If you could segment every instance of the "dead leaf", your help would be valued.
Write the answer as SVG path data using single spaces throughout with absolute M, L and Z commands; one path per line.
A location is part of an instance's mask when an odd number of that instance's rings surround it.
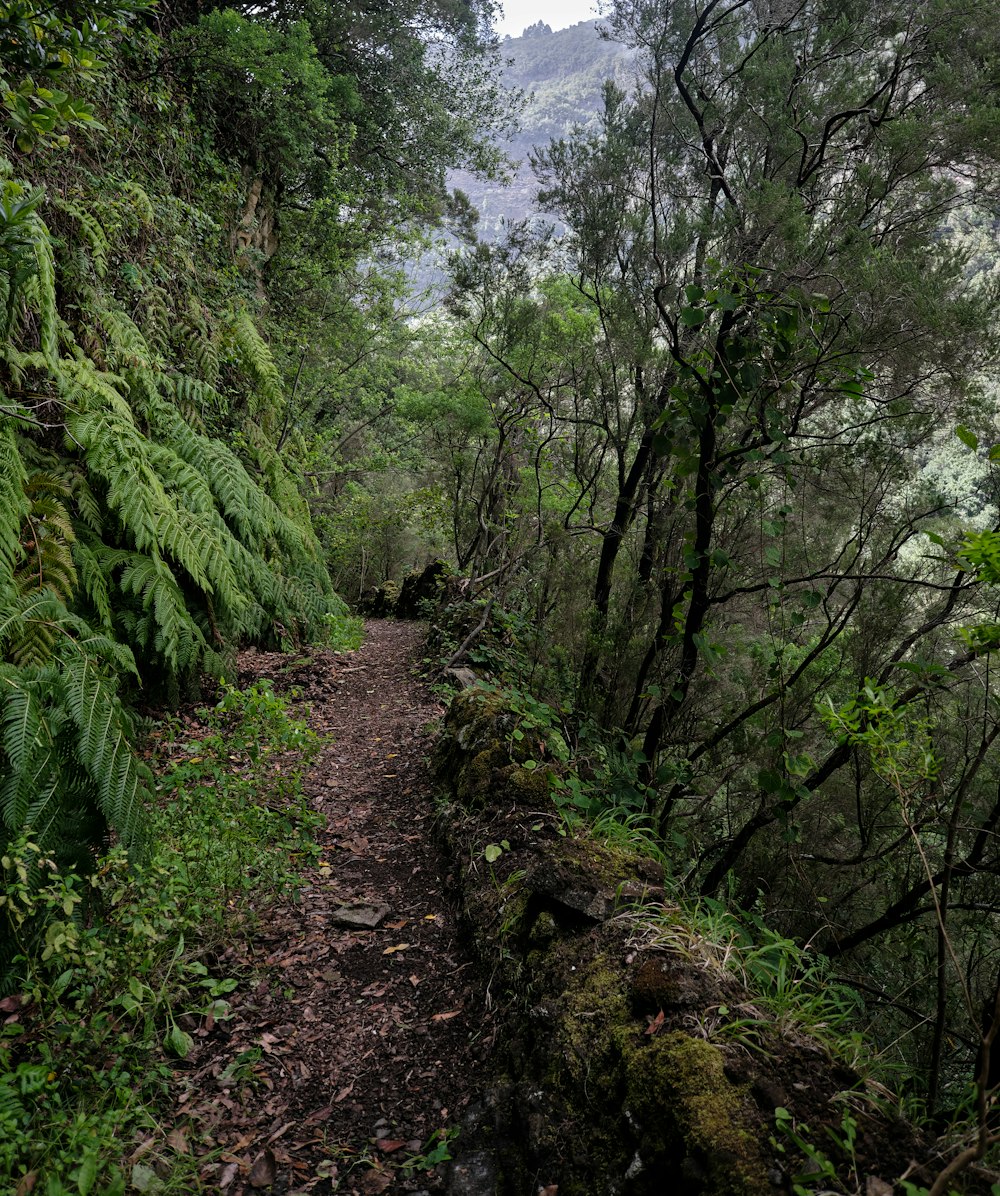
M 334 1098 L 334 1103 L 340 1103 L 353 1093 L 354 1085 L 352 1082 L 351 1084 L 341 1089 Z
M 388 1172 L 377 1170 L 371 1170 L 361 1177 L 359 1184 L 359 1189 L 364 1196 L 377 1196 L 391 1186 L 393 1176 Z
M 414 988 L 418 986 L 421 982 L 421 978 L 414 974 L 409 976 L 409 981 Z
M 36 1185 L 38 1177 L 38 1173 L 33 1171 L 25 1174 L 21 1179 L 16 1190 L 16 1196 L 26 1196 L 33 1191 Z
M 892 1196 L 893 1186 L 880 1178 L 872 1175 L 866 1176 L 866 1189 L 865 1196 Z
M 452 1019 L 460 1014 L 463 1010 L 459 1009 L 450 1011 L 439 1013 L 432 1016 L 431 1020 L 437 1022 L 441 1022 Z
M 403 951 L 409 948 L 410 944 L 408 943 L 402 943 L 387 948 L 381 953 L 384 955 L 390 955 L 400 951 Z
M 229 1163 L 224 1166 L 220 1172 L 217 1182 L 220 1189 L 223 1190 L 229 1187 L 235 1180 L 239 1172 L 239 1165 L 236 1163 Z
M 255 1160 L 251 1169 L 249 1177 L 249 1185 L 256 1189 L 260 1189 L 272 1186 L 276 1178 L 276 1162 L 274 1153 L 267 1147 Z
M 400 1149 L 406 1144 L 404 1140 L 381 1139 L 376 1142 L 377 1148 L 381 1151 L 386 1154 L 394 1153 Z
M 558 1184 L 543 1186 L 538 1189 L 538 1196 L 558 1196 Z
M 408 923 L 408 919 L 403 918 L 395 922 L 389 922 L 385 923 L 385 928 L 397 930 L 404 928 Z
M 153 1147 L 156 1141 L 153 1137 L 149 1137 L 140 1142 L 128 1157 L 128 1162 L 133 1163 L 137 1161 Z
M 303 1125 L 313 1125 L 328 1119 L 333 1112 L 332 1105 L 328 1105 L 314 1111 L 304 1120 Z M 348 1089 L 346 1094 L 350 1094 Z
M 8 1013 L 19 1009 L 21 1005 L 21 999 L 20 995 L 12 995 L 0 999 L 0 1012 Z M 23 1178 L 27 1179 L 28 1175 Z
M 180 1154 L 188 1154 L 190 1150 L 184 1131 L 179 1128 L 175 1128 L 168 1133 L 167 1138 L 167 1142 L 173 1150 Z
M 662 1008 L 655 1017 L 651 1019 L 644 1033 L 649 1036 L 654 1036 L 662 1029 L 664 1022 L 664 1013 Z

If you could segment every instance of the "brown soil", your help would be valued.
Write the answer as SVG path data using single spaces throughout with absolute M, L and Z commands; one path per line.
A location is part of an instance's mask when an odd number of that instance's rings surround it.
M 291 664 L 287 655 L 248 652 L 240 660 L 239 686 L 270 677 L 278 691 L 299 688 L 313 727 L 329 740 L 306 782 L 307 791 L 327 821 L 318 838 L 324 850 L 299 896 L 272 910 L 251 944 L 234 949 L 221 966 L 255 968 L 260 978 L 250 992 L 234 993 L 235 1019 L 202 1035 L 182 1109 L 203 1146 L 221 1148 L 221 1158 L 202 1172 L 207 1185 L 233 1196 L 259 1189 L 275 1192 L 443 1192 L 444 1168 L 426 1159 L 444 1132 L 453 1131 L 475 1091 L 491 1030 L 483 993 L 470 985 L 471 965 L 458 938 L 456 916 L 444 890 L 445 865 L 431 833 L 435 813 L 425 757 L 431 725 L 443 710 L 412 674 L 423 630 L 415 624 L 372 621 L 361 650 L 347 655 L 315 651 Z M 375 930 L 338 926 L 345 908 L 381 919 Z

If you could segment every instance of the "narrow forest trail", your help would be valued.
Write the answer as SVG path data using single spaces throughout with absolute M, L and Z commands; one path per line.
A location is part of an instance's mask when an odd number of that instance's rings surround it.
M 193 1061 L 189 1097 L 178 1110 L 203 1140 L 222 1149 L 221 1163 L 203 1173 L 209 1185 L 229 1196 L 261 1190 L 278 1193 L 487 1192 L 493 1186 L 461 1174 L 467 1169 L 406 1163 L 455 1130 L 476 1093 L 490 1034 L 484 994 L 471 985 L 472 966 L 461 946 L 455 914 L 445 891 L 445 864 L 433 838 L 434 803 L 426 759 L 442 708 L 412 674 L 423 631 L 413 624 L 371 621 L 362 647 L 351 655 L 316 651 L 290 668 L 288 656 L 250 652 L 240 657 L 240 686 L 268 677 L 278 691 L 299 688 L 315 729 L 329 740 L 306 780 L 306 790 L 327 823 L 318 836 L 324 852 L 299 896 L 271 911 L 253 941 L 219 962 L 262 968 L 264 977 L 250 994 L 234 994 L 234 1019 L 204 1039 Z M 449 1150 L 474 1151 L 475 1144 L 447 1137 Z

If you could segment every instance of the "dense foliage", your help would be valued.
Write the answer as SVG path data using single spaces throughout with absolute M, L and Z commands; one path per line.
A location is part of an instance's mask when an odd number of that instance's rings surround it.
M 0 163 L 0 724 L 0 844 L 24 834 L 57 859 L 82 861 L 108 825 L 137 856 L 143 853 L 150 776 L 132 754 L 129 710 L 140 693 L 145 701 L 175 698 L 206 673 L 223 676 L 240 642 L 340 641 L 354 633 L 345 606 L 333 589 L 307 503 L 317 388 L 360 352 L 371 321 L 391 305 L 394 283 L 365 274 L 390 221 L 416 226 L 446 210 L 445 165 L 492 166 L 479 129 L 488 125 L 493 92 L 485 73 L 482 37 L 488 6 L 374 6 L 365 20 L 328 6 L 155 6 L 143 0 L 96 0 L 52 8 L 26 0 L 0 17 L 0 68 L 5 136 Z
M 610 31 L 638 54 L 643 77 L 633 92 L 608 84 L 602 121 L 538 151 L 543 203 L 571 231 L 556 240 L 531 227 L 457 257 L 449 320 L 411 330 L 422 365 L 396 371 L 406 390 L 369 457 L 369 485 L 338 511 L 377 508 L 384 491 L 371 482 L 388 454 L 437 546 L 465 575 L 478 612 L 454 617 L 453 648 L 487 616 L 463 654 L 529 695 L 528 728 L 559 725 L 558 750 L 547 754 L 559 800 L 647 820 L 697 892 L 730 896 L 839 961 L 864 986 L 883 1041 L 920 1077 L 913 1085 L 935 1105 L 946 1082 L 962 1092 L 996 983 L 994 915 L 1000 909 L 994 668 L 996 583 L 995 476 L 996 245 L 990 197 L 996 182 L 1000 29 L 990 6 L 822 3 L 762 6 L 713 0 L 708 4 L 613 4 Z M 398 557 L 413 551 L 397 522 L 391 529 Z
M 351 627 L 344 603 L 440 554 L 462 575 L 439 622 L 443 655 L 505 684 L 558 807 L 651 837 L 692 894 L 739 903 L 781 937 L 808 943 L 864 993 L 877 1042 L 931 1111 L 960 1101 L 996 1004 L 1000 858 L 995 664 L 1000 553 L 996 476 L 997 245 L 993 205 L 1000 159 L 1000 20 L 986 1 L 902 3 L 612 0 L 608 28 L 625 49 L 586 53 L 587 25 L 566 42 L 582 75 L 609 68 L 598 116 L 538 150 L 533 163 L 558 236 L 535 223 L 457 253 L 446 311 L 411 306 L 397 266 L 427 225 L 448 225 L 470 241 L 469 205 L 444 187 L 447 166 L 488 173 L 502 165 L 486 134 L 507 129 L 508 109 L 485 38 L 492 4 L 437 0 L 335 5 L 293 0 L 254 4 L 82 0 L 53 9 L 22 0 L 0 16 L 0 78 L 6 131 L 0 167 L 0 843 L 29 843 L 61 865 L 86 858 L 109 824 L 137 858 L 147 851 L 149 776 L 130 750 L 130 711 L 139 696 L 175 697 L 205 672 L 224 673 L 238 643 L 338 639 Z M 518 83 L 539 74 L 552 130 L 579 104 L 543 66 L 552 34 L 539 28 L 515 51 Z

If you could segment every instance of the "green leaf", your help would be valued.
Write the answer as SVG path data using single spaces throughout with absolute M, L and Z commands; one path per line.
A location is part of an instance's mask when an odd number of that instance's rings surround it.
M 962 443 L 975 452 L 978 447 L 978 438 L 968 429 L 962 425 L 958 425 L 955 429 L 955 434 Z
M 761 789 L 767 793 L 774 793 L 779 791 L 783 785 L 783 778 L 772 770 L 766 769 L 761 769 L 758 774 L 758 783 Z
M 186 1058 L 194 1045 L 193 1038 L 176 1025 L 172 1025 L 164 1039 L 164 1048 L 181 1059 Z
M 98 1167 L 97 1156 L 93 1153 L 86 1153 L 75 1172 L 75 1178 L 78 1190 L 82 1196 L 89 1196 L 97 1176 Z
M 688 327 L 695 327 L 704 323 L 707 318 L 707 314 L 704 310 L 692 307 L 681 308 L 680 316 L 681 322 Z
M 503 848 L 498 844 L 492 843 L 487 845 L 484 851 L 484 856 L 488 864 L 493 864 L 500 858 L 503 853 Z

